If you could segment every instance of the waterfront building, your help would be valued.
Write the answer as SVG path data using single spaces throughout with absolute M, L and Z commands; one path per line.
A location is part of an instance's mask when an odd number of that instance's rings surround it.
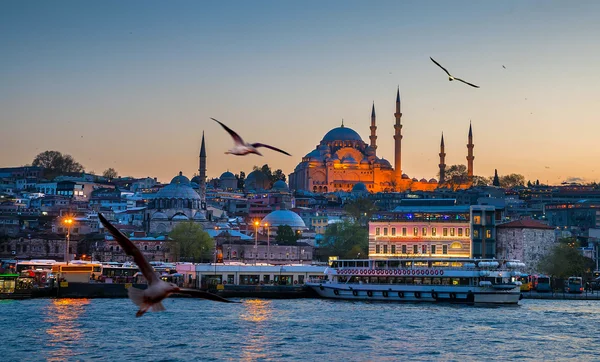
M 387 160 L 377 155 L 377 131 L 375 108 L 373 104 L 371 115 L 370 144 L 365 143 L 358 133 L 342 123 L 340 127 L 335 128 L 327 132 L 315 149 L 306 155 L 289 176 L 290 188 L 297 190 L 303 190 L 315 193 L 325 193 L 339 191 L 350 192 L 357 183 L 363 183 L 369 193 L 413 190 L 430 191 L 442 187 L 448 187 L 454 189 L 463 189 L 468 188 L 472 185 L 473 169 L 473 137 L 471 125 L 469 128 L 467 150 L 468 149 L 467 164 L 468 179 L 460 182 L 453 180 L 445 180 L 445 148 L 443 134 L 440 146 L 440 159 L 439 170 L 442 177 L 440 180 L 411 178 L 402 172 L 401 158 L 402 150 L 401 143 L 402 137 L 401 110 L 400 93 L 397 92 L 394 130 L 394 166 Z
M 497 250 L 496 254 L 498 258 L 505 259 L 515 259 L 519 260 L 525 264 L 527 272 L 535 272 L 542 258 L 550 252 L 556 241 L 554 228 L 535 220 L 524 219 L 501 224 L 497 226 Z

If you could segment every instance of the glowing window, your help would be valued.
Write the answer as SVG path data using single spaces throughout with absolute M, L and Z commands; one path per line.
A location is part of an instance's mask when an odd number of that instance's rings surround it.
M 451 249 L 462 249 L 462 244 L 459 242 L 453 242 L 450 246 Z

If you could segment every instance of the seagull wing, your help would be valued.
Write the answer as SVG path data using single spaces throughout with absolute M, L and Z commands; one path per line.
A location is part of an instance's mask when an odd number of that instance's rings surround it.
M 291 156 L 292 155 L 282 150 L 272 146 L 265 144 L 259 143 L 255 143 L 251 145 L 255 148 L 262 147 L 268 148 L 275 151 L 280 152 L 289 156 Z
M 454 78 L 454 79 L 464 83 L 471 86 L 476 88 L 480 88 L 480 87 L 471 83 L 465 81 L 459 78 Z
M 175 293 L 178 294 L 183 294 L 191 296 L 191 297 L 207 299 L 209 300 L 228 303 L 238 303 L 240 302 L 231 301 L 214 294 L 200 290 L 184 288 L 180 288 L 178 292 Z
M 236 132 L 232 130 L 228 127 L 219 121 L 213 118 L 210 118 L 220 124 L 230 135 L 233 139 L 235 143 L 236 144 L 245 145 L 244 141 L 243 140 Z
M 442 66 L 431 57 L 430 58 L 431 60 L 442 69 L 446 72 L 448 76 L 451 76 L 451 74 Z
M 138 248 L 124 235 L 115 227 L 100 213 L 98 213 L 98 217 L 103 225 L 115 239 L 126 253 L 128 255 L 132 256 L 138 267 L 150 285 L 151 285 L 159 280 L 152 267 L 147 261 Z

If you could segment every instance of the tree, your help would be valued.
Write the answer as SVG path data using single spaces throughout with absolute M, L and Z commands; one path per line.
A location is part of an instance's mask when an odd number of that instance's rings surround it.
M 490 179 L 486 177 L 478 176 L 473 176 L 473 186 L 489 186 L 490 184 Z
M 575 237 L 558 239 L 559 241 L 551 250 L 547 255 L 543 257 L 538 266 L 538 269 L 556 278 L 565 279 L 571 276 L 580 276 L 594 269 L 595 264 L 593 260 L 582 255 L 578 248 L 581 246 Z
M 519 186 L 524 186 L 525 184 L 525 177 L 522 175 L 512 173 L 514 174 L 511 174 L 500 177 L 500 186 L 503 188 L 508 189 L 513 188 Z
M 344 207 L 344 211 L 354 218 L 358 222 L 362 225 L 365 225 L 372 215 L 372 214 L 378 210 L 372 200 L 366 197 L 361 197 L 363 198 L 358 198 L 348 203 Z
M 299 237 L 299 233 L 294 232 L 294 230 L 288 225 L 282 225 L 278 227 L 276 237 L 276 242 L 282 245 L 295 245 Z
M 45 173 L 47 177 L 52 178 L 59 175 L 72 172 L 83 172 L 84 168 L 82 165 L 75 161 L 71 155 L 64 155 L 57 151 L 44 151 L 36 156 L 32 162 L 32 166 L 37 166 L 46 169 Z
M 243 190 L 245 185 L 245 178 L 246 176 L 244 171 L 240 171 L 239 175 L 235 175 L 235 176 L 237 180 L 237 189 L 239 190 Z
M 118 177 L 118 175 L 117 171 L 113 168 L 107 168 L 103 173 L 103 177 L 108 178 L 106 179 L 111 180 Z
M 451 185 L 457 185 L 464 184 L 468 182 L 468 178 L 467 167 L 462 164 L 457 165 L 452 165 L 445 170 L 445 182 Z M 438 178 L 440 175 L 438 171 Z
M 327 228 L 321 246 L 323 256 L 338 256 L 342 258 L 356 258 L 360 252 L 361 257 L 368 257 L 368 229 L 357 223 L 345 221 L 331 224 Z
M 286 180 L 286 176 L 281 169 L 277 169 L 272 175 L 272 180 L 271 180 L 273 183 L 280 180 L 285 182 Z
M 285 183 L 286 179 L 286 176 L 281 169 L 278 169 L 273 172 L 268 164 L 265 164 L 261 167 L 255 166 L 253 167 L 253 171 L 257 170 L 261 172 L 266 176 L 270 183 L 270 187 L 272 187 L 275 182 L 279 180 L 283 180 Z
M 204 231 L 201 225 L 192 221 L 187 222 L 182 222 L 175 226 L 169 235 L 170 238 L 174 241 L 176 260 L 180 260 L 181 258 L 185 258 L 194 262 L 204 260 L 212 260 L 212 252 L 214 249 L 214 242 L 207 232 Z

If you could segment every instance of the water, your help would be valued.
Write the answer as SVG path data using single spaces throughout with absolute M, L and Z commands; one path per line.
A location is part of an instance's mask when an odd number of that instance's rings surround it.
M 119 360 L 138 361 L 207 361 L 218 360 L 311 361 L 322 360 L 367 361 L 434 360 L 438 361 L 505 360 L 600 360 L 600 349 L 597 344 L 597 327 L 600 323 L 600 301 L 587 301 L 522 300 L 520 306 L 487 308 L 448 305 L 372 303 L 321 300 L 317 299 L 289 300 L 261 300 L 243 299 L 243 304 L 227 304 L 188 299 L 166 299 L 166 312 L 147 314 L 140 318 L 135 318 L 136 307 L 127 299 L 36 299 L 21 301 L 0 301 L 0 346 L 2 361 L 114 361 Z

